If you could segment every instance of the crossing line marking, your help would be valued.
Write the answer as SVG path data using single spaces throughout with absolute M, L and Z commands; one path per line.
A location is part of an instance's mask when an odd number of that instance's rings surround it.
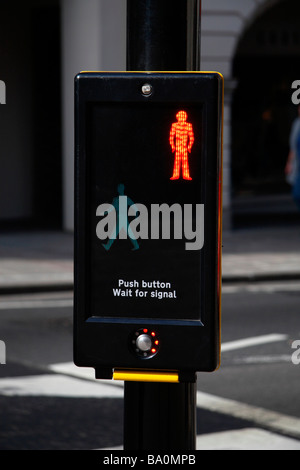
M 225 352 L 237 349 L 245 348 L 247 347 L 274 342 L 283 341 L 287 340 L 288 335 L 284 334 L 268 334 L 270 335 L 265 335 L 246 338 L 244 339 L 236 340 L 224 343 L 221 346 L 221 352 Z
M 242 428 L 244 429 L 230 430 L 205 434 L 196 435 L 196 450 L 300 450 L 300 442 L 295 439 L 277 435 L 268 431 L 256 428 Z M 123 446 L 116 446 L 101 449 L 99 450 L 112 451 L 123 451 Z
M 274 431 L 281 432 L 293 437 L 300 438 L 300 419 L 262 408 L 246 404 L 230 399 L 222 398 L 199 391 L 197 393 L 197 406 L 210 411 L 232 416 L 249 422 L 253 422 L 261 426 L 266 427 Z
M 33 309 L 54 308 L 64 308 L 73 306 L 73 300 L 71 299 L 24 299 L 22 300 L 8 300 L 0 302 L 0 310 L 16 310 Z
M 300 450 L 300 443 L 298 440 L 282 436 L 280 436 L 265 430 L 254 428 L 243 428 L 245 429 L 231 430 L 220 432 L 206 434 L 197 436 L 196 446 L 197 450 Z
M 123 398 L 123 390 L 119 387 L 110 386 L 107 384 L 99 383 L 99 381 L 90 382 L 73 377 L 56 374 L 42 374 L 42 375 L 10 377 L 0 379 L 0 395 L 9 396 L 40 396 L 90 398 Z

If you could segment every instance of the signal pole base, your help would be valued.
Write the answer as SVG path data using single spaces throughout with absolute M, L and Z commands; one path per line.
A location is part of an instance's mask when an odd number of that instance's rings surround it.
M 125 382 L 124 401 L 124 450 L 128 451 L 145 450 L 154 450 L 158 451 L 163 450 L 189 450 L 194 451 L 196 447 L 196 384 L 191 382 L 174 384 L 172 383 L 155 383 L 133 382 Z

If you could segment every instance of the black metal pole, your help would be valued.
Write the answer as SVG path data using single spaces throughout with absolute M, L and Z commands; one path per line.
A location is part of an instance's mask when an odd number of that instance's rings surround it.
M 127 71 L 177 71 L 200 70 L 201 17 L 201 0 L 127 0 Z
M 127 71 L 177 71 L 200 70 L 200 48 L 201 0 L 127 0 Z M 125 382 L 124 403 L 124 450 L 196 450 L 196 382 L 188 382 L 176 384 L 162 383 L 132 382 Z
M 196 440 L 196 387 L 195 383 L 182 383 L 178 384 L 158 383 L 134 382 L 125 382 L 124 419 L 124 449 L 129 451 L 138 450 L 170 451 L 179 450 L 195 450 Z

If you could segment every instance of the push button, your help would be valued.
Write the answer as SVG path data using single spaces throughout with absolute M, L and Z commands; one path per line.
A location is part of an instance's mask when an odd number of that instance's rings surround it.
M 146 328 L 142 328 L 135 331 L 131 336 L 130 343 L 131 349 L 135 355 L 143 359 L 151 358 L 156 355 L 159 350 L 160 344 L 160 340 L 156 331 L 151 329 Z
M 146 351 L 150 351 L 152 346 L 152 341 L 151 337 L 146 334 L 142 334 L 138 336 L 136 340 L 136 347 L 142 351 L 144 352 Z

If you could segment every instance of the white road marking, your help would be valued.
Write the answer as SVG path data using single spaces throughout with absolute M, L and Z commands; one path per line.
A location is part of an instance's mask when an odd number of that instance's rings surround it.
M 237 418 L 253 422 L 261 426 L 265 426 L 274 431 L 282 432 L 294 437 L 300 438 L 300 419 L 275 412 L 267 410 L 263 408 L 245 404 L 234 400 L 222 398 L 198 391 L 197 394 L 197 406 L 211 411 L 233 416 Z
M 291 280 L 285 281 L 277 281 L 275 280 L 271 282 L 267 281 L 253 282 L 247 282 L 243 283 L 229 284 L 223 283 L 222 288 L 222 294 L 234 294 L 243 292 L 254 293 L 263 293 L 286 292 L 300 292 L 300 282 Z
M 292 362 L 291 355 L 285 355 L 281 354 L 283 355 L 267 355 L 255 356 L 239 357 L 232 360 L 233 364 L 265 364 L 278 363 L 287 362 L 291 363 Z
M 234 430 L 198 435 L 196 438 L 196 450 L 300 450 L 300 441 L 272 433 L 268 431 L 256 428 L 243 428 L 245 429 Z M 123 450 L 123 446 L 115 446 L 117 447 L 112 447 L 100 449 L 100 450 L 111 451 L 118 451 Z
M 227 342 L 221 345 L 221 352 L 225 352 L 237 349 L 239 349 L 257 345 L 270 343 L 273 342 L 284 341 L 289 337 L 284 334 L 268 334 L 270 335 L 265 335 L 253 337 Z
M 200 435 L 197 436 L 196 450 L 300 450 L 300 441 L 291 438 L 280 436 L 265 430 L 254 428 L 247 428 L 243 429 Z
M 0 302 L 0 309 L 2 310 L 21 309 L 19 310 L 27 309 L 31 309 L 54 308 L 58 308 L 73 307 L 73 299 L 24 299 L 22 300 L 8 300 Z
M 45 374 L 41 375 L 0 378 L 0 395 L 9 396 L 49 396 L 62 397 L 93 398 L 123 398 L 123 392 L 120 387 L 116 387 L 101 383 L 98 381 L 91 382 L 57 374 Z

